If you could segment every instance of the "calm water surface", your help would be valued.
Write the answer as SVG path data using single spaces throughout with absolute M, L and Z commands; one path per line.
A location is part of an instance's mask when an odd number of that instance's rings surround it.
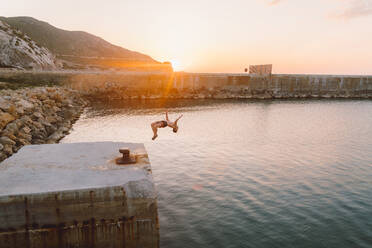
M 106 141 L 143 142 L 148 150 L 159 195 L 158 199 L 160 220 L 161 247 L 368 247 L 372 247 L 372 101 L 285 101 L 263 102 L 235 101 L 185 101 L 171 102 L 151 101 L 141 102 L 101 104 L 90 108 L 74 126 L 73 131 L 61 142 Z M 183 112 L 179 131 L 176 135 L 169 129 L 160 129 L 158 138 L 155 142 L 151 140 L 152 134 L 150 123 L 162 119 L 165 109 L 169 109 L 171 120 Z

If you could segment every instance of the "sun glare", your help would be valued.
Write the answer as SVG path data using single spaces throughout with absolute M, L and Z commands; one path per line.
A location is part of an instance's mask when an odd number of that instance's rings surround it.
M 182 64 L 177 60 L 173 59 L 169 61 L 171 62 L 174 72 L 175 71 L 180 71 L 184 68 L 180 65 Z

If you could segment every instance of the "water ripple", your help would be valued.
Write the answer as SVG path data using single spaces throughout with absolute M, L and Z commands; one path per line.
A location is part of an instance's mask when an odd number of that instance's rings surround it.
M 241 101 L 193 101 L 155 102 L 149 104 L 143 102 L 117 103 L 110 105 L 98 105 L 88 110 L 74 126 L 74 131 L 61 142 L 101 141 L 105 140 L 143 142 L 148 150 L 159 195 L 158 200 L 161 231 L 161 247 L 348 247 L 372 247 L 372 129 L 372 101 L 281 101 L 263 102 Z M 180 122 L 180 130 L 176 135 L 168 130 L 159 130 L 159 137 L 155 143 L 150 140 L 151 135 L 150 122 L 162 119 L 165 108 L 169 110 L 171 118 L 182 112 L 185 116 Z

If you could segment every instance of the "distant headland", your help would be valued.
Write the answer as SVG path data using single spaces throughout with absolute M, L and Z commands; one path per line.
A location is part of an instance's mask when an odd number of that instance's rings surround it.
M 97 70 L 156 71 L 172 71 L 172 65 L 168 62 L 162 63 L 155 60 L 149 56 L 138 52 L 129 50 L 119 46 L 114 45 L 97 36 L 81 31 L 68 31 L 60 29 L 49 24 L 31 17 L 0 17 L 0 51 L 0 68 L 11 68 L 23 70 Z

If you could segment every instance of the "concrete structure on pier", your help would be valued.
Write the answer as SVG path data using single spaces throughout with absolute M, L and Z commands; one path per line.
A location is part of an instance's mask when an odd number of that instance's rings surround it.
M 97 143 L 84 143 L 25 146 L 17 153 L 0 164 L 0 247 L 4 248 L 29 247 L 27 248 L 56 247 L 159 247 L 159 233 L 157 209 L 157 195 L 154 185 L 149 160 L 143 144 L 103 142 Z M 124 146 L 128 147 L 138 163 L 127 165 L 116 165 L 115 160 L 120 157 L 119 148 Z

